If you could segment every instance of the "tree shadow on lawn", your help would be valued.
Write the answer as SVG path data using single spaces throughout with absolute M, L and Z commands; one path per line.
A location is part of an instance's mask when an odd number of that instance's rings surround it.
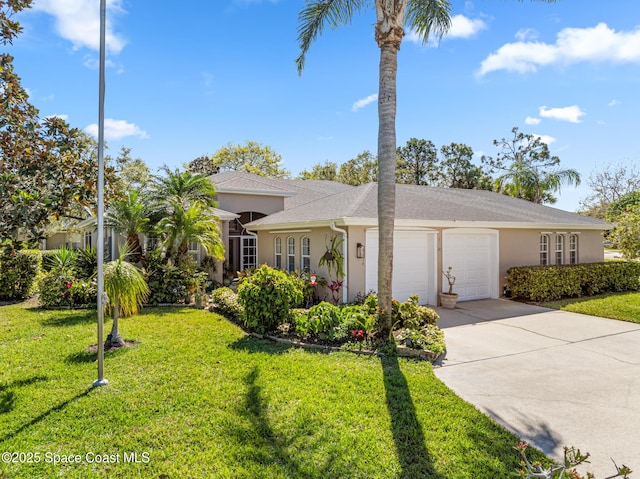
M 43 313 L 50 313 L 51 315 L 41 320 L 41 324 L 45 326 L 64 327 L 73 326 L 81 324 L 86 324 L 95 323 L 97 320 L 97 314 L 95 309 L 91 310 L 87 309 L 77 310 L 59 310 L 37 309 L 33 310 Z M 67 314 L 54 314 L 63 312 Z
M 93 345 L 83 351 L 70 354 L 65 358 L 65 362 L 69 364 L 78 364 L 91 363 L 97 361 L 97 345 Z M 127 346 L 126 347 L 110 348 L 104 350 L 105 359 L 119 356 L 125 353 L 140 343 L 138 341 L 126 340 Z
M 250 335 L 246 335 L 239 339 L 228 345 L 230 349 L 238 351 L 246 351 L 252 353 L 281 354 L 293 348 L 294 346 L 290 344 L 275 342 L 271 340 L 258 338 Z
M 401 478 L 424 478 L 435 479 L 444 478 L 436 472 L 427 448 L 422 426 L 418 419 L 407 381 L 400 368 L 397 356 L 381 356 L 381 361 L 387 408 L 391 419 L 391 430 L 393 437 L 396 451 L 401 468 L 396 477 Z
M 277 468 L 285 477 L 308 478 L 319 478 L 332 477 L 333 467 L 339 455 L 331 454 L 323 457 L 325 463 L 320 463 L 316 461 L 305 464 L 296 457 L 304 458 L 313 453 L 313 437 L 306 432 L 302 431 L 289 437 L 275 431 L 268 416 L 268 401 L 261 387 L 258 383 L 259 375 L 259 368 L 255 365 L 243 380 L 246 390 L 243 402 L 238 405 L 238 412 L 246 421 L 236 421 L 227 433 L 236 440 L 240 446 L 235 458 L 241 468 L 249 463 L 262 468 Z M 298 444 L 303 444 L 303 449 L 299 450 Z M 321 448 L 326 449 L 327 444 L 323 443 Z M 322 441 L 322 437 L 315 441 Z M 288 453 L 291 448 L 293 454 Z
M 14 407 L 17 396 L 14 390 L 16 388 L 27 386 L 40 381 L 44 381 L 48 380 L 48 377 L 43 375 L 39 375 L 26 379 L 22 379 L 0 384 L 0 414 L 7 413 L 11 411 Z
M 63 410 L 70 404 L 86 396 L 95 388 L 89 387 L 83 392 L 51 408 L 37 416 L 11 432 L 6 433 L 4 436 L 0 437 L 0 443 L 12 439 L 19 434 L 42 421 L 52 414 Z

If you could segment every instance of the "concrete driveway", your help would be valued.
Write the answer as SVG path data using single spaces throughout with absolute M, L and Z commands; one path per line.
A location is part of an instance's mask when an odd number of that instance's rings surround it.
M 573 446 L 591 454 L 590 464 L 579 470 L 594 472 L 599 479 L 615 473 L 611 458 L 619 465 L 626 464 L 640 476 L 640 324 L 631 323 L 542 308 L 505 300 L 483 300 L 459 303 L 455 310 L 436 309 L 441 317 L 438 324 L 444 330 L 447 344 L 447 354 L 434 369 L 437 376 L 461 397 L 531 444 L 558 460 L 563 457 L 563 446 Z

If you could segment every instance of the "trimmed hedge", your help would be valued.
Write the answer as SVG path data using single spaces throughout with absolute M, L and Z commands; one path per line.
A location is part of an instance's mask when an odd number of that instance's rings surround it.
M 42 259 L 39 251 L 35 250 L 24 250 L 20 251 L 12 250 L 3 252 L 0 258 L 0 299 L 5 300 L 20 300 L 28 298 L 34 292 L 36 277 L 41 265 Z
M 610 292 L 640 291 L 640 262 L 607 262 L 605 263 L 589 263 L 574 265 L 533 266 L 515 267 L 508 269 L 506 277 L 506 285 L 512 297 L 538 302 L 557 300 L 566 297 L 573 297 L 590 296 Z

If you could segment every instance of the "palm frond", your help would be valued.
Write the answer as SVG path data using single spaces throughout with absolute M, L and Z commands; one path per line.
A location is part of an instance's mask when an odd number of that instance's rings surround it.
M 440 39 L 450 29 L 451 23 L 451 19 L 450 15 L 451 9 L 451 5 L 449 0 L 408 0 L 405 21 L 406 25 L 412 27 L 415 33 L 422 39 L 423 43 L 427 42 L 430 36 L 434 36 Z
M 298 16 L 298 41 L 300 48 L 300 54 L 296 60 L 298 72 L 301 73 L 304 67 L 306 55 L 317 36 L 321 34 L 326 26 L 335 29 L 351 22 L 354 14 L 371 5 L 371 0 L 307 0 L 306 5 L 301 11 Z

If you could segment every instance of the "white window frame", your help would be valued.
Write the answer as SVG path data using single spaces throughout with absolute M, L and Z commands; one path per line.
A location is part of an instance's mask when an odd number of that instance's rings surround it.
M 569 264 L 578 264 L 578 234 L 571 234 L 569 237 Z
M 309 236 L 305 236 L 301 238 L 301 258 L 300 265 L 301 271 L 310 272 L 311 268 L 311 254 L 310 249 L 311 245 Z
M 539 243 L 540 265 L 549 265 L 549 248 L 550 238 L 548 234 L 541 234 L 540 237 Z
M 289 236 L 287 239 L 287 264 L 286 264 L 288 272 L 295 272 L 295 238 Z
M 241 270 L 243 271 L 248 268 L 257 268 L 257 241 L 256 237 L 252 236 L 242 236 L 240 241 L 241 257 Z
M 556 235 L 554 245 L 555 243 L 554 254 L 555 260 L 555 264 L 559 265 L 564 264 L 564 249 L 565 239 L 563 235 Z
M 274 265 L 276 269 L 283 269 L 282 258 L 282 241 L 281 237 L 277 236 L 279 237 L 274 238 Z

